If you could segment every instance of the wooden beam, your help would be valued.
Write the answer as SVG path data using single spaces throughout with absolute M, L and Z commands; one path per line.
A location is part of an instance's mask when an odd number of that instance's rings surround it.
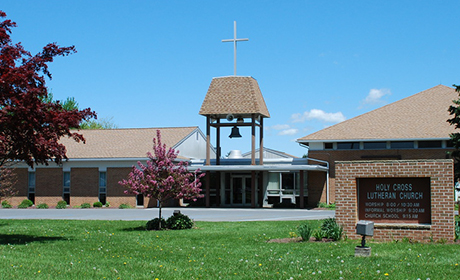
M 263 118 L 264 117 L 260 116 L 260 133 L 259 138 L 260 136 L 259 143 L 259 165 L 263 165 L 263 157 L 264 153 L 263 144 Z
M 242 127 L 246 126 L 247 127 L 255 125 L 255 126 L 260 127 L 260 124 L 254 123 L 254 125 L 251 121 L 251 123 L 211 123 L 210 126 L 215 127 L 232 127 L 236 126 L 238 127 Z
M 216 129 L 216 165 L 220 165 L 221 149 L 220 140 L 220 126 L 217 126 Z M 220 119 L 217 119 L 217 124 L 221 123 L 220 122 Z
M 251 142 L 251 165 L 255 165 L 255 114 L 252 114 L 251 121 L 252 126 L 251 127 L 251 133 L 252 137 Z
M 210 138 L 210 124 L 211 120 L 210 116 L 206 116 L 206 165 L 210 165 L 210 153 L 211 149 Z

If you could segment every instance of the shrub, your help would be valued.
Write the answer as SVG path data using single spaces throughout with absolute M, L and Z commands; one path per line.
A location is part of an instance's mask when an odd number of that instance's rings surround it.
M 298 233 L 302 238 L 305 241 L 309 241 L 313 233 L 313 228 L 308 224 L 307 223 L 300 225 L 297 229 Z
M 45 203 L 40 203 L 42 204 L 38 204 L 36 208 L 39 209 L 47 209 L 50 207 Z
M 66 209 L 67 207 L 67 202 L 63 200 L 61 202 L 60 200 L 57 204 L 56 209 Z
M 31 200 L 27 199 L 26 199 L 22 201 L 21 204 L 18 205 L 18 208 L 27 208 L 33 206 L 33 202 Z
M 325 232 L 325 237 L 332 240 L 336 241 L 341 239 L 343 234 L 343 227 L 337 224 L 335 218 L 330 218 L 325 220 L 324 220 L 321 226 L 321 231 Z
M 121 204 L 119 207 L 119 209 L 128 209 L 133 208 L 128 204 Z
M 335 203 L 328 204 L 324 202 L 320 202 L 319 204 L 318 202 L 318 207 L 320 208 L 324 208 L 332 210 L 335 210 L 336 208 L 336 207 Z
M 110 202 L 107 201 L 104 206 L 107 207 L 111 206 L 110 205 Z
M 159 218 L 154 218 L 154 219 L 147 222 L 146 227 L 147 230 L 159 230 L 159 222 L 160 222 Z M 162 229 L 166 228 L 166 222 L 162 217 L 161 219 L 161 223 Z
M 166 227 L 173 230 L 188 229 L 192 228 L 194 224 L 193 222 L 188 216 L 181 213 L 176 213 L 167 219 L 166 223 Z
M 319 229 L 315 229 L 312 234 L 315 239 L 315 240 L 320 241 L 324 238 L 326 238 L 326 234 L 323 230 Z
M 2 204 L 2 208 L 12 208 L 12 205 L 10 204 L 9 203 L 7 200 L 3 200 L 5 201 L 2 201 L 1 206 Z
M 94 207 L 98 208 L 103 206 L 103 204 L 102 203 L 98 201 L 98 202 L 93 203 L 93 207 Z
M 455 240 L 459 239 L 460 237 L 460 221 L 456 221 L 455 224 Z
M 90 208 L 91 207 L 90 203 L 82 203 L 81 206 L 81 208 Z

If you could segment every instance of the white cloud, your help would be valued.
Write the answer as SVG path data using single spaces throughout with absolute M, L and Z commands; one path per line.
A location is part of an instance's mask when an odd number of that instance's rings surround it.
M 290 127 L 290 125 L 286 124 L 278 124 L 270 127 L 275 130 L 282 130 L 289 129 Z
M 276 134 L 279 135 L 293 135 L 299 132 L 299 130 L 295 128 L 293 128 L 288 124 L 276 124 L 278 125 L 274 125 L 267 128 L 270 130 L 275 130 L 280 131 Z
M 307 120 L 318 120 L 322 122 L 334 123 L 338 123 L 343 121 L 347 119 L 345 117 L 342 112 L 330 113 L 324 112 L 323 110 L 317 109 L 312 109 L 312 110 L 304 112 L 303 114 L 299 113 L 293 114 L 291 118 L 293 122 L 304 122 Z
M 294 135 L 298 133 L 299 131 L 300 130 L 293 128 L 289 128 L 291 129 L 286 129 L 279 132 L 278 135 Z
M 388 89 L 371 89 L 366 97 L 362 102 L 362 105 L 369 105 L 376 104 L 385 103 L 385 101 L 381 99 L 386 95 L 391 95 L 391 91 Z

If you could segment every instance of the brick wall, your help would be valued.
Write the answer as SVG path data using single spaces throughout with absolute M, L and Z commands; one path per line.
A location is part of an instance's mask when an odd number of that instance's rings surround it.
M 90 203 L 91 205 L 95 202 L 99 201 L 99 168 L 71 168 L 71 196 L 70 201 L 72 206 L 77 206 L 83 203 Z
M 63 172 L 61 168 L 36 168 L 35 174 L 36 178 L 35 201 L 35 205 L 43 203 L 47 204 L 51 207 L 56 206 L 58 202 L 62 200 L 63 188 Z
M 28 168 L 15 168 L 14 167 L 13 172 L 16 176 L 16 180 L 17 180 L 14 186 L 15 190 L 19 191 L 18 192 L 14 197 L 9 198 L 5 198 L 11 205 L 16 206 L 20 204 L 23 200 L 28 198 Z
M 396 160 L 394 161 L 356 161 L 336 162 L 335 167 L 336 187 L 335 191 L 336 203 L 336 218 L 338 223 L 343 226 L 348 237 L 352 239 L 357 239 L 362 237 L 355 233 L 355 226 L 358 221 L 357 194 L 356 178 L 386 178 L 409 177 L 430 177 L 431 191 L 431 225 L 405 224 L 375 224 L 374 235 L 374 239 L 383 241 L 398 240 L 404 238 L 420 241 L 439 240 L 454 240 L 454 216 L 453 177 L 453 160 Z
M 124 194 L 125 188 L 118 183 L 120 181 L 127 178 L 128 175 L 132 168 L 107 168 L 107 201 L 110 202 L 110 207 L 117 207 L 121 204 L 128 204 L 134 207 L 136 206 L 136 198 L 134 195 L 130 195 Z M 148 203 L 148 199 L 144 199 L 144 206 L 146 207 Z
M 386 149 L 384 150 L 310 150 L 308 156 L 311 158 L 327 161 L 330 167 L 329 178 L 330 202 L 335 202 L 336 171 L 335 164 L 336 161 L 360 161 L 364 159 L 398 159 L 402 160 L 423 159 L 446 159 L 447 151 L 452 150 L 453 149 Z M 326 202 L 326 181 L 323 179 L 324 184 L 322 186 L 320 183 L 325 174 L 320 172 L 309 172 L 308 178 L 309 190 L 309 197 L 310 195 L 310 188 L 314 196 L 308 199 L 309 206 L 316 206 L 320 202 Z M 319 193 L 321 197 L 317 197 Z

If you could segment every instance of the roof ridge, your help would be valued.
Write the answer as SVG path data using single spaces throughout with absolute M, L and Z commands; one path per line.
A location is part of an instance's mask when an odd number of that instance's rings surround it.
M 170 126 L 172 127 L 153 127 L 135 128 L 123 128 L 105 129 L 79 129 L 79 131 L 112 131 L 129 130 L 143 130 L 162 129 L 174 129 L 193 128 L 198 128 L 198 126 L 188 126 L 174 127 Z
M 314 138 L 317 134 L 327 134 L 330 130 L 339 129 L 343 126 L 348 125 L 346 124 L 358 122 L 362 119 L 367 119 L 369 115 L 374 115 L 386 110 L 390 107 L 396 107 L 400 104 L 410 102 L 411 99 L 418 98 L 429 93 L 438 89 L 441 90 L 445 90 L 449 89 L 454 90 L 453 88 L 440 84 L 430 88 L 411 95 L 396 101 L 390 103 L 383 106 L 367 112 L 354 117 L 333 125 L 317 131 L 303 137 L 297 139 L 297 141 L 302 140 L 302 139 L 306 140 Z M 447 106 L 446 111 L 447 113 Z

